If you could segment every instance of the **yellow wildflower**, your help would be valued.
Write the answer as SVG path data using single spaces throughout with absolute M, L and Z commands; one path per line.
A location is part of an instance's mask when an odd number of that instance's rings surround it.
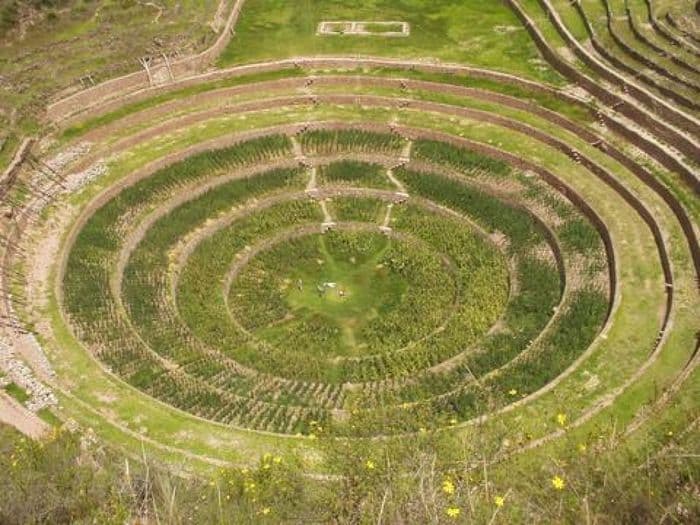
M 455 486 L 454 484 L 451 480 L 447 479 L 445 480 L 444 480 L 442 484 L 442 488 L 443 492 L 449 495 L 453 495 L 455 492 Z
M 563 426 L 566 425 L 567 419 L 567 418 L 566 414 L 560 413 L 556 416 L 556 419 L 559 425 Z
M 512 389 L 508 392 L 509 394 L 509 395 L 513 396 L 517 395 L 517 391 L 516 389 Z
M 376 467 L 376 465 L 374 461 L 370 459 L 368 459 L 365 464 L 366 468 L 369 470 L 374 470 Z
M 495 496 L 494 499 L 494 503 L 498 508 L 503 507 L 505 502 L 505 498 L 501 496 Z
M 557 490 L 563 490 L 565 486 L 565 482 L 562 478 L 558 476 L 554 476 L 551 481 L 553 487 Z
M 450 507 L 446 509 L 446 515 L 451 518 L 455 519 L 459 516 L 461 511 L 459 508 L 455 507 Z
M 276 464 L 280 464 L 282 460 L 283 459 L 279 456 L 275 456 L 273 459 L 273 462 Z
M 269 507 L 265 507 L 264 509 L 263 507 L 262 513 L 263 515 L 267 515 L 271 513 L 271 508 Z

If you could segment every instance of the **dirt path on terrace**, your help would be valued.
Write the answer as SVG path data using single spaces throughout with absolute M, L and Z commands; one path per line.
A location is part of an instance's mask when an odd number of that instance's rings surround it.
M 307 87 L 308 82 L 313 82 L 312 87 L 343 87 L 351 83 L 366 88 L 382 88 L 402 90 L 424 90 L 436 93 L 468 97 L 526 111 L 550 120 L 556 120 L 557 125 L 567 128 L 573 125 L 566 119 L 551 111 L 513 97 L 499 94 L 476 88 L 442 84 L 436 82 L 359 76 L 334 75 L 319 77 L 298 77 L 259 82 L 238 86 L 213 90 L 182 98 L 175 99 L 137 113 L 126 116 L 114 122 L 89 131 L 80 138 L 84 141 L 100 143 L 120 129 L 124 129 L 174 114 L 178 116 L 167 122 L 175 122 L 190 115 L 178 114 L 190 107 L 216 102 L 215 106 L 201 110 L 217 115 L 223 108 L 240 107 L 247 105 L 257 105 L 265 101 L 232 102 L 226 98 L 234 96 L 286 90 L 297 90 Z M 134 134 L 110 146 L 110 150 L 101 152 L 100 155 L 108 155 L 110 151 L 124 146 L 126 140 L 134 141 Z M 167 132 L 172 128 L 162 128 L 162 122 L 156 125 L 159 131 L 150 134 L 150 137 Z M 95 156 L 88 155 L 86 160 L 80 161 L 82 166 L 95 160 Z M 318 95 L 311 93 L 304 96 L 312 99 Z M 75 171 L 81 171 L 78 166 Z
M 65 105 L 72 99 L 85 96 L 85 92 L 76 93 L 48 106 L 49 118 L 55 123 L 67 124 L 79 118 L 84 119 L 107 112 L 128 103 L 134 102 L 145 98 L 205 82 L 237 77 L 251 74 L 299 68 L 325 69 L 372 68 L 394 68 L 406 70 L 417 70 L 430 73 L 460 74 L 466 76 L 519 86 L 533 91 L 550 94 L 569 102 L 581 102 L 581 99 L 547 85 L 510 74 L 496 71 L 454 64 L 432 64 L 425 61 L 370 57 L 366 58 L 348 57 L 297 57 L 228 68 L 190 76 L 165 85 L 145 87 L 127 90 L 111 89 L 112 93 L 106 96 L 92 98 L 82 103 L 73 110 L 67 109 L 56 110 L 57 106 Z M 114 83 L 114 79 L 103 84 Z
M 495 82 L 516 85 L 535 92 L 546 93 L 566 102 L 579 106 L 583 105 L 603 123 L 609 125 L 614 132 L 638 146 L 653 158 L 658 154 L 662 157 L 658 160 L 670 170 L 679 169 L 685 178 L 697 188 L 699 183 L 697 176 L 679 157 L 673 146 L 669 147 L 650 138 L 636 126 L 630 126 L 617 110 L 618 103 L 613 108 L 603 107 L 594 109 L 578 96 L 573 95 L 569 86 L 561 90 L 509 74 L 454 64 L 438 65 L 422 62 L 372 57 L 368 58 L 346 57 L 325 58 L 317 57 L 298 57 L 293 58 L 243 66 L 192 76 L 164 87 L 133 90 L 127 93 L 114 90 L 114 96 L 108 100 L 98 99 L 94 102 L 80 104 L 77 113 L 58 115 L 51 117 L 56 121 L 74 117 L 79 113 L 83 113 L 83 119 L 88 117 L 84 114 L 103 113 L 111 109 L 115 109 L 130 101 L 140 100 L 154 94 L 170 91 L 174 88 L 195 85 L 201 82 L 239 76 L 249 73 L 265 72 L 302 67 L 322 68 L 394 67 L 402 69 L 441 73 L 467 75 L 476 78 L 485 78 Z M 638 108 L 627 108 L 622 101 L 621 111 L 626 115 L 633 109 L 631 116 L 640 118 L 650 125 L 656 123 Z M 610 98 L 617 99 L 617 95 L 607 92 L 601 99 L 608 104 Z M 598 98 L 601 88 L 595 84 L 592 89 L 589 81 L 587 89 L 595 91 Z M 529 25 L 533 21 L 525 20 Z M 645 182 L 654 179 L 646 178 Z
M 50 429 L 50 426 L 33 413 L 24 408 L 16 401 L 4 392 L 0 392 L 0 422 L 12 426 L 22 433 L 31 438 L 37 440 L 47 435 Z

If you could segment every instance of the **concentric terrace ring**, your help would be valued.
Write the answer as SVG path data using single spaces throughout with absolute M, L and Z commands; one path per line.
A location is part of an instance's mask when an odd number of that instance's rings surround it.
M 241 451 L 285 443 L 314 450 L 313 436 L 321 432 L 351 438 L 402 435 L 432 429 L 468 434 L 476 421 L 499 426 L 538 413 L 515 440 L 530 448 L 556 440 L 562 430 L 551 424 L 553 413 L 565 407 L 573 428 L 589 425 L 656 376 L 659 357 L 672 355 L 677 377 L 684 377 L 695 347 L 689 326 L 698 262 L 695 232 L 682 205 L 625 151 L 623 141 L 515 96 L 431 81 L 315 71 L 312 76 L 255 82 L 178 97 L 89 128 L 59 146 L 66 151 L 79 141 L 92 141 L 91 151 L 72 164 L 73 195 L 66 195 L 66 212 L 51 223 L 34 225 L 38 238 L 62 240 L 46 247 L 61 254 L 59 266 L 31 294 L 59 307 L 49 326 L 42 327 L 70 413 L 133 439 L 142 439 L 165 454 L 194 453 L 202 462 L 239 461 L 242 453 L 224 443 L 232 435 Z M 355 333 L 363 352 L 338 359 L 332 354 L 320 359 L 291 347 L 299 341 L 320 349 L 316 336 L 331 325 L 315 325 L 298 340 L 301 319 L 313 323 L 281 288 L 295 282 L 296 270 L 255 287 L 252 270 L 269 273 L 286 242 L 289 250 L 320 250 L 316 244 L 295 245 L 295 232 L 305 233 L 300 239 L 325 239 L 339 250 L 361 250 L 360 229 L 375 239 L 416 238 L 415 255 L 428 265 L 448 261 L 458 294 L 441 278 L 430 286 L 444 286 L 439 320 L 420 317 L 405 325 L 392 321 L 393 329 L 412 333 L 384 343 L 369 329 Z M 279 308 L 278 317 L 251 307 L 256 293 L 265 293 L 267 309 Z M 84 175 L 94 163 L 105 165 L 106 175 L 85 183 Z M 247 306 L 231 314 L 230 299 L 241 292 Z M 384 311 L 388 317 L 403 304 L 398 300 Z M 371 316 L 350 322 L 367 328 Z M 670 238 L 686 239 L 670 250 Z M 261 325 L 249 322 L 252 315 L 261 315 Z M 396 241 L 394 259 L 404 256 Z

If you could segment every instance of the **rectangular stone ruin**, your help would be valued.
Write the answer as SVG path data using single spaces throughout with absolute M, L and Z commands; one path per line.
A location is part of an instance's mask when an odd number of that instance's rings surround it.
M 317 35 L 344 35 L 367 36 L 402 37 L 406 37 L 410 35 L 410 26 L 408 22 L 392 21 L 323 21 L 318 24 Z

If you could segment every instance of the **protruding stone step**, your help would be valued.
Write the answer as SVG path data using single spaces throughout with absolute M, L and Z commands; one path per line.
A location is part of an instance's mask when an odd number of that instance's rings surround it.
M 410 198 L 409 194 L 405 192 L 395 192 L 394 195 L 396 204 L 397 203 L 402 203 L 406 201 Z

